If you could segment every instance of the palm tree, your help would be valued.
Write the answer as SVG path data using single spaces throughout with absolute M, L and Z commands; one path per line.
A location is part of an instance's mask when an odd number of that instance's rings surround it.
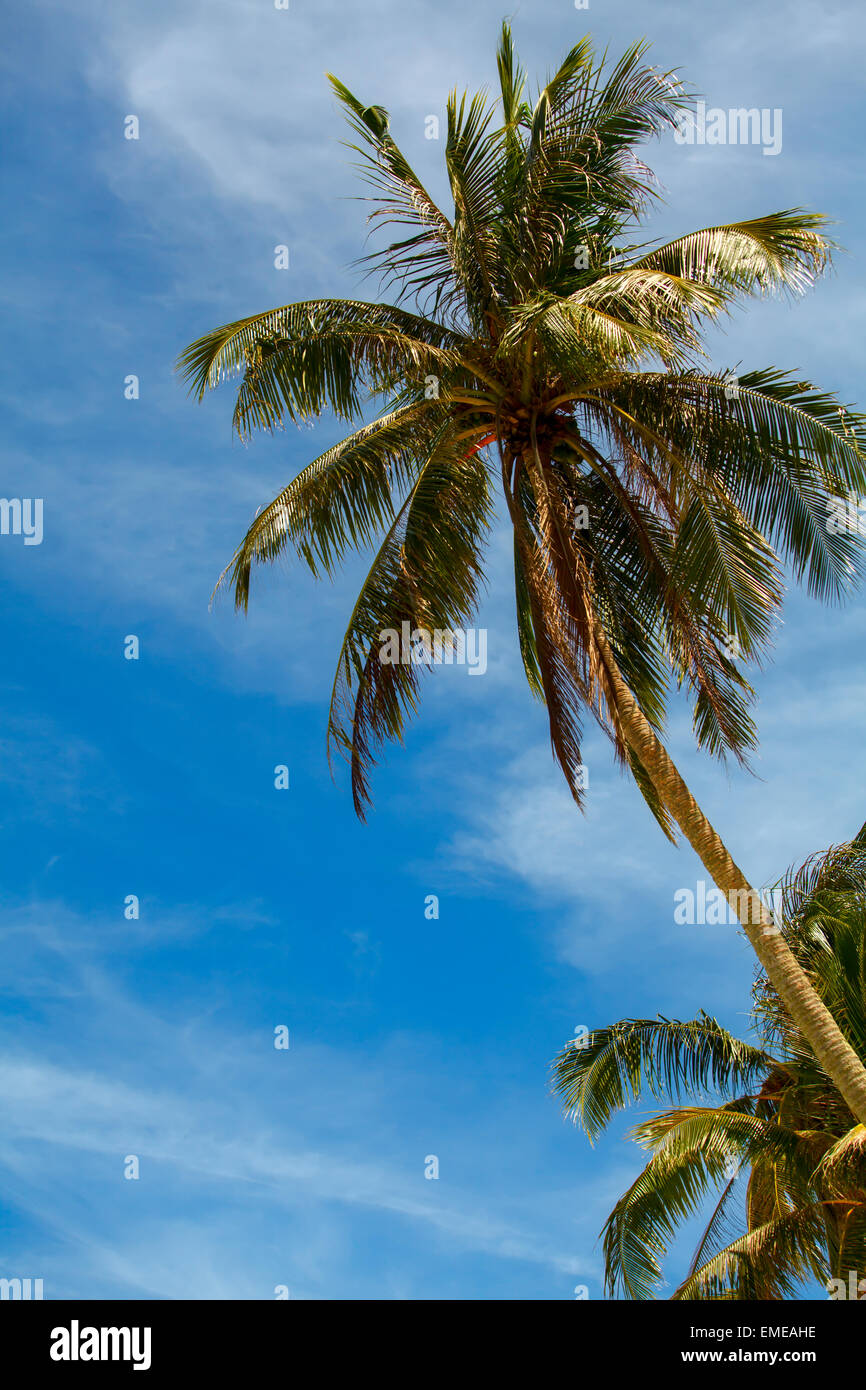
M 530 105 L 508 27 L 504 25 L 497 58 L 501 96 L 448 97 L 445 157 L 454 207 L 449 216 L 435 204 L 391 136 L 387 111 L 361 102 L 334 77 L 329 78 L 360 144 L 352 145 L 375 192 L 371 221 L 400 227 L 398 239 L 363 259 L 393 292 L 394 304 L 327 298 L 290 304 L 222 326 L 187 347 L 178 364 L 199 399 L 229 375 L 241 375 L 233 421 L 241 437 L 331 412 L 349 422 L 373 399 L 382 411 L 312 462 L 257 514 L 224 574 L 241 609 L 248 606 L 251 568 L 294 548 L 316 575 L 331 574 L 349 550 L 379 543 L 342 643 L 330 706 L 328 747 L 349 761 L 355 808 L 364 817 L 376 755 L 417 707 L 422 665 L 392 661 L 385 630 L 455 631 L 476 613 L 497 483 L 513 527 L 517 627 L 527 680 L 547 708 L 553 752 L 577 804 L 582 803 L 581 720 L 587 710 L 597 718 L 670 839 L 678 825 L 736 911 L 764 968 L 857 1116 L 866 1122 L 866 1072 L 795 962 L 761 901 L 696 803 L 660 740 L 670 685 L 688 687 L 698 746 L 745 763 L 756 733 L 747 708 L 753 693 L 737 661 L 762 659 L 781 603 L 783 560 L 818 598 L 840 600 L 863 569 L 860 536 L 826 518 L 866 490 L 866 421 L 811 385 L 771 367 L 732 379 L 705 365 L 700 329 L 750 294 L 803 291 L 827 265 L 831 250 L 820 215 L 796 209 L 691 233 L 661 246 L 630 240 L 655 191 L 635 146 L 673 126 L 687 99 L 675 77 L 644 65 L 645 43 L 636 44 L 608 71 L 584 38 Z
M 858 1123 L 766 977 L 759 975 L 753 992 L 760 1045 L 736 1039 L 703 1011 L 695 1020 L 626 1020 L 591 1033 L 581 1048 L 570 1043 L 554 1062 L 555 1085 L 571 1115 L 593 1140 L 616 1112 L 646 1092 L 678 1103 L 635 1127 L 631 1135 L 653 1153 L 649 1163 L 617 1204 L 603 1228 L 607 1291 L 630 1298 L 651 1298 L 663 1279 L 660 1260 L 681 1224 L 704 1209 L 711 1193 L 717 1194 L 685 1279 L 671 1296 L 676 1299 L 778 1299 L 794 1297 L 810 1279 L 826 1280 L 836 1296 L 866 1297 L 866 1127 Z M 866 826 L 853 842 L 812 858 L 786 880 L 783 890 L 784 933 L 796 957 L 859 1057 L 866 1059 Z M 682 1104 L 683 1093 L 705 1092 L 709 1087 L 721 1097 L 715 1105 Z

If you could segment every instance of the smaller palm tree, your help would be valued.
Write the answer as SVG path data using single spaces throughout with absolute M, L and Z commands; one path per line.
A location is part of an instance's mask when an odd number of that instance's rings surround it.
M 595 1140 L 614 1114 L 646 1092 L 675 1103 L 635 1127 L 631 1136 L 653 1154 L 647 1166 L 617 1203 L 603 1230 L 606 1290 L 613 1297 L 652 1299 L 663 1282 L 661 1262 L 680 1226 L 712 1204 L 686 1276 L 671 1296 L 676 1299 L 781 1299 L 801 1296 L 812 1280 L 825 1281 L 832 1296 L 866 1296 L 866 1127 L 858 1123 L 793 1023 L 773 986 L 759 973 L 753 992 L 757 1045 L 736 1038 L 705 1013 L 692 1020 L 625 1020 L 591 1033 L 582 1047 L 571 1042 L 554 1061 L 554 1083 L 570 1116 Z M 853 841 L 809 860 L 782 884 L 783 928 L 788 944 L 858 1056 L 866 1060 L 866 825 Z M 716 1104 L 697 1104 L 710 1090 L 718 1096 Z

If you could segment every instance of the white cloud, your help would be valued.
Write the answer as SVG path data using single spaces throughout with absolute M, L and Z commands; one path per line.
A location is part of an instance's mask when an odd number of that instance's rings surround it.
M 505 1170 L 488 1147 L 490 1134 L 502 1133 L 504 1104 L 512 1116 L 523 1102 L 510 1088 L 477 1109 L 475 1120 L 457 1125 L 428 1100 L 423 1125 L 436 1135 L 446 1171 L 438 1184 L 423 1181 L 423 1151 L 406 1158 L 419 1117 L 403 1117 L 395 1108 L 399 1095 L 424 1094 L 425 1049 L 399 1038 L 378 1057 L 298 1041 L 282 1056 L 257 1034 L 231 1032 L 218 999 L 209 1010 L 187 997 L 175 1023 L 149 1009 L 104 966 L 101 949 L 110 950 L 101 933 L 60 909 L 30 904 L 31 932 L 4 935 L 4 947 L 25 985 L 28 959 L 40 970 L 53 960 L 56 985 L 49 1032 L 31 1025 L 8 1036 L 0 1067 L 0 1099 L 5 1119 L 0 1151 L 6 1196 L 47 1232 L 39 1249 L 28 1252 L 30 1262 L 49 1260 L 56 1278 L 73 1293 L 89 1280 L 119 1280 L 137 1293 L 170 1298 L 194 1287 L 202 1297 L 257 1296 L 255 1270 L 267 1263 L 265 1245 L 234 1267 L 244 1223 L 267 1213 L 279 1229 L 310 1223 L 318 1240 L 339 1249 L 363 1211 L 377 1216 L 381 1240 L 396 1221 L 407 1250 L 405 1277 L 412 1284 L 410 1250 L 428 1243 L 453 1260 L 463 1252 L 546 1267 L 552 1292 L 570 1276 L 596 1277 L 597 1261 L 588 1251 L 599 1211 L 577 1218 L 571 1239 L 563 1239 L 555 1201 L 543 1190 L 514 1197 L 510 1172 L 532 1162 L 533 1140 L 513 1144 Z M 318 1297 L 343 1276 L 336 1267 L 305 1268 L 304 1246 L 291 1239 L 283 1253 L 283 1264 Z M 64 995 L 80 1025 L 62 1060 L 44 1053 L 48 1040 L 66 1035 Z M 142 1174 L 137 1182 L 122 1178 L 124 1159 L 136 1154 Z M 75 1263 L 51 1254 L 55 1242 L 75 1241 Z M 203 1204 L 218 1217 L 202 1234 L 194 1216 Z M 170 1230 L 177 1212 L 187 1235 Z M 31 996 L 41 1013 L 39 990 Z

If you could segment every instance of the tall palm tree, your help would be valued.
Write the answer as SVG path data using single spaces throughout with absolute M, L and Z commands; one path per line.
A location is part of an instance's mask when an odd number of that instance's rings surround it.
M 705 229 L 653 247 L 630 240 L 655 192 L 635 147 L 673 126 L 688 98 L 674 77 L 644 64 L 645 43 L 634 44 L 611 69 L 596 64 L 588 38 L 576 45 L 531 105 L 507 25 L 497 53 L 501 98 L 449 96 L 445 153 L 453 210 L 438 208 L 392 138 L 386 110 L 363 104 L 334 77 L 329 78 L 360 144 L 352 145 L 375 192 L 371 221 L 400 227 L 398 239 L 363 259 L 393 292 L 394 304 L 328 299 L 293 303 L 216 328 L 184 350 L 179 366 L 199 399 L 226 376 L 241 375 L 233 421 L 241 436 L 331 412 L 349 422 L 373 399 L 382 412 L 311 463 L 257 514 L 223 576 L 246 609 L 252 567 L 294 547 L 316 575 L 332 572 L 349 550 L 382 539 L 349 621 L 330 701 L 329 746 L 349 761 L 355 808 L 364 816 L 376 754 L 417 707 L 422 665 L 392 661 L 385 630 L 459 630 L 476 612 L 497 483 L 513 527 L 517 626 L 527 680 L 547 708 L 553 752 L 579 805 L 582 801 L 581 720 L 591 710 L 671 839 L 678 825 L 734 908 L 763 966 L 855 1113 L 866 1122 L 866 1072 L 812 989 L 749 883 L 690 793 L 660 740 L 670 684 L 688 687 L 698 745 L 745 762 L 756 735 L 747 707 L 753 693 L 737 661 L 762 659 L 782 597 L 782 562 L 821 599 L 840 600 L 863 569 L 860 536 L 826 518 L 866 490 L 866 421 L 811 385 L 770 367 L 731 379 L 705 365 L 700 329 L 750 294 L 803 291 L 829 263 L 821 215 L 795 210 Z
M 605 1279 L 610 1294 L 649 1299 L 662 1283 L 661 1259 L 680 1225 L 710 1205 L 710 1214 L 684 1280 L 671 1296 L 676 1299 L 777 1299 L 793 1297 L 812 1279 L 835 1281 L 833 1297 L 866 1297 L 866 1127 L 858 1123 L 766 977 L 759 976 L 753 993 L 760 1046 L 737 1039 L 703 1012 L 694 1020 L 626 1020 L 590 1034 L 583 1047 L 567 1046 L 555 1060 L 555 1085 L 569 1111 L 593 1141 L 615 1113 L 646 1092 L 678 1103 L 635 1127 L 631 1135 L 654 1156 L 617 1204 L 604 1227 Z M 859 1056 L 866 1060 L 866 826 L 854 842 L 814 857 L 787 879 L 783 892 L 784 931 L 792 950 Z M 682 1104 L 683 1094 L 710 1089 L 720 1094 L 716 1105 Z

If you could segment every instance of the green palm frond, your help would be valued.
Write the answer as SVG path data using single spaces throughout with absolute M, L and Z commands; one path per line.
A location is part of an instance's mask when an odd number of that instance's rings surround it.
M 828 221 L 824 216 L 800 207 L 750 220 L 706 228 L 686 235 L 653 249 L 631 263 L 633 267 L 663 270 L 696 284 L 711 287 L 727 299 L 732 295 L 762 293 L 781 290 L 802 294 L 830 264 L 834 244 L 821 233 Z
M 402 738 L 405 716 L 417 707 L 421 673 L 430 661 L 412 661 L 402 649 L 398 661 L 387 645 L 387 633 L 398 634 L 401 648 L 404 623 L 411 631 L 450 633 L 467 625 L 477 607 L 481 574 L 477 556 L 491 519 L 489 483 L 486 467 L 477 451 L 466 455 L 445 428 L 433 439 L 419 474 L 379 549 L 358 597 L 341 649 L 331 702 L 328 737 L 330 752 L 342 754 L 350 764 L 354 803 L 361 818 L 370 802 L 369 775 L 383 742 Z
M 734 1172 L 724 1185 L 695 1249 L 687 1276 L 691 1277 L 706 1261 L 718 1253 L 731 1242 L 726 1232 L 732 1221 L 731 1207 L 733 1207 L 740 1177 L 739 1172 Z
M 831 1264 L 831 1278 L 842 1278 L 850 1289 L 851 1272 L 855 1273 L 855 1282 L 861 1291 L 858 1295 L 861 1299 L 866 1290 L 866 1202 L 862 1200 L 855 1203 L 844 1202 L 834 1207 L 834 1259 Z
M 520 64 L 515 51 L 511 31 L 508 24 L 503 22 L 497 56 L 497 67 L 499 75 L 503 122 L 507 137 L 514 142 L 518 141 L 517 128 L 528 121 L 530 117 L 530 109 L 525 99 L 526 83 L 526 73 Z
M 831 1146 L 821 1160 L 816 1176 L 835 1196 L 857 1195 L 862 1203 L 866 1204 L 866 1126 L 859 1124 L 854 1126 Z
M 775 1116 L 771 1122 L 753 1112 L 754 1104 L 752 1097 L 739 1097 L 721 1107 L 682 1106 L 675 1110 L 658 1113 L 634 1127 L 632 1134 L 636 1142 L 647 1148 L 662 1149 L 668 1154 L 700 1153 L 711 1159 L 726 1162 L 734 1155 L 743 1163 L 759 1158 L 772 1161 L 794 1183 L 808 1181 L 832 1141 L 822 1130 L 796 1130 L 787 1128 Z
M 610 1294 L 621 1291 L 630 1299 L 650 1299 L 663 1279 L 661 1262 L 679 1226 L 697 1214 L 710 1192 L 726 1179 L 731 1158 L 740 1156 L 738 1148 L 723 1130 L 716 1145 L 667 1147 L 656 1153 L 616 1205 L 604 1227 L 605 1281 Z M 708 1112 L 707 1123 L 720 1128 L 721 1112 Z M 670 1112 L 671 1125 L 676 1125 L 676 1112 Z
M 233 585 L 236 607 L 247 608 L 252 564 L 273 561 L 291 542 L 316 576 L 323 571 L 330 575 L 350 548 L 359 549 L 369 546 L 384 527 L 394 521 L 394 496 L 413 482 L 422 463 L 425 440 L 428 445 L 442 424 L 441 416 L 419 404 L 393 412 L 355 432 L 313 461 L 255 518 L 219 583 L 227 579 Z
M 552 751 L 577 806 L 583 805 L 582 715 L 589 698 L 586 673 L 578 657 L 584 636 L 569 605 L 561 601 L 555 563 L 550 554 L 550 534 L 545 534 L 537 502 L 525 481 L 520 493 L 520 506 L 513 505 L 515 524 L 517 599 L 520 606 L 519 628 L 523 661 L 532 686 L 532 673 L 536 670 L 548 716 Z
M 413 296 L 419 301 L 432 292 L 437 306 L 445 310 L 459 293 L 454 277 L 453 228 L 449 219 L 439 208 L 391 136 L 389 113 L 380 105 L 365 106 L 334 75 L 326 74 L 334 92 L 343 106 L 350 124 L 362 144 L 349 146 L 360 158 L 360 172 L 377 193 L 369 220 L 375 225 L 394 225 L 411 228 L 412 235 L 364 258 L 372 270 L 378 270 L 385 285 L 396 285 L 401 299 Z
M 564 371 L 582 365 L 590 371 L 600 363 L 624 365 L 641 363 L 652 357 L 659 357 L 673 365 L 687 361 L 683 344 L 663 328 L 631 318 L 621 318 L 585 297 L 559 297 L 546 292 L 516 306 L 502 335 L 499 348 L 500 355 L 508 355 L 521 349 L 527 342 L 539 342 L 545 349 L 552 366 Z
M 866 419 L 842 406 L 835 397 L 774 369 L 740 375 L 732 392 L 730 374 L 629 374 L 615 385 L 590 396 L 588 403 L 598 421 L 609 412 L 619 433 L 661 470 L 674 492 L 692 492 L 697 471 L 729 495 L 751 526 L 775 546 L 814 595 L 823 598 L 838 598 L 849 592 L 864 570 L 863 536 L 845 527 L 831 525 L 837 500 L 866 494 Z M 748 651 L 748 634 L 739 634 Z
M 571 1117 L 583 1126 L 592 1142 L 617 1110 L 639 1099 L 644 1090 L 656 1097 L 678 1097 L 689 1091 L 711 1088 L 727 1094 L 748 1085 L 770 1065 L 768 1054 L 733 1037 L 709 1016 L 703 1013 L 689 1022 L 661 1018 L 624 1020 L 610 1028 L 594 1030 L 580 1048 L 569 1044 L 558 1055 L 554 1065 L 554 1087 Z
M 671 1296 L 676 1300 L 783 1300 L 795 1298 L 811 1278 L 821 1280 L 827 1270 L 820 1255 L 823 1232 L 820 1213 L 816 1206 L 802 1206 L 748 1232 L 717 1253 L 687 1278 Z
M 454 206 L 452 257 L 460 282 L 469 289 L 469 301 L 481 311 L 473 317 L 476 330 L 483 331 L 498 308 L 497 278 L 499 206 L 495 194 L 495 179 L 501 157 L 501 137 L 498 130 L 491 132 L 495 111 L 480 92 L 467 103 L 466 93 L 459 99 L 453 91 L 447 101 L 447 134 L 445 159 Z
M 253 316 L 213 331 L 189 346 L 179 359 L 180 370 L 199 399 L 224 379 L 239 374 L 243 376 L 233 420 L 237 431 L 247 437 L 253 428 L 271 429 L 285 418 L 298 423 L 329 409 L 342 419 L 352 419 L 361 412 L 362 390 L 369 394 L 388 391 L 410 378 L 422 380 L 426 373 L 473 373 L 459 352 L 465 342 L 433 322 L 393 307 L 358 301 L 303 301 Z
M 516 612 L 519 645 L 525 673 L 532 692 L 538 699 L 544 701 L 544 687 L 539 662 L 538 650 L 533 621 L 532 605 L 526 572 L 517 538 L 515 535 L 514 550 Z
M 688 1158 L 673 1164 L 654 1159 L 618 1203 L 605 1226 L 604 1237 L 605 1281 L 607 1292 L 613 1297 L 621 1291 L 626 1298 L 643 1300 L 653 1298 L 662 1282 L 662 1259 L 679 1223 L 690 1218 L 699 1210 L 714 1177 L 718 1180 L 724 1170 L 722 1164 L 715 1175 Z

